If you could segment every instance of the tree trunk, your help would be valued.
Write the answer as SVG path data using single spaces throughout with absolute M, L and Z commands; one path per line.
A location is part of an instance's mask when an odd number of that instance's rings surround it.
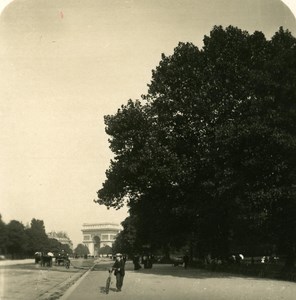
M 286 250 L 287 248 L 287 254 L 285 263 L 285 267 L 289 269 L 294 268 L 295 264 L 295 247 L 294 242 L 293 244 L 292 242 L 288 244 Z
M 170 258 L 170 249 L 168 245 L 165 245 L 163 248 L 164 252 L 165 260 L 169 260 Z

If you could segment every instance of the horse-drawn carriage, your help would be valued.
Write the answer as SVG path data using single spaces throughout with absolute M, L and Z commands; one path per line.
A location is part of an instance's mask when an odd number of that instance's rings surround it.
M 40 263 L 41 266 L 46 266 L 51 267 L 52 265 L 53 253 L 49 252 L 48 253 L 40 252 L 36 252 L 34 256 L 35 258 L 35 264 Z
M 53 258 L 55 258 L 55 265 L 62 265 L 69 269 L 70 265 L 70 261 L 68 255 L 68 254 L 63 251 L 59 253 L 58 253 L 55 255 L 51 252 L 46 253 L 42 252 L 36 252 L 34 256 L 35 258 L 35 264 L 40 263 L 41 266 L 46 266 L 51 267 L 53 263 Z
M 63 251 L 59 253 L 55 256 L 55 264 L 58 265 L 62 265 L 66 267 L 67 268 L 69 268 L 70 264 L 70 260 L 68 254 Z

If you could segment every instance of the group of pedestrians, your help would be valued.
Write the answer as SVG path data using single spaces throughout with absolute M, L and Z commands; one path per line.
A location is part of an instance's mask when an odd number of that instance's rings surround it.
M 141 263 L 140 265 L 140 260 L 143 265 L 145 269 L 149 269 L 152 268 L 153 264 L 153 256 L 150 254 L 145 254 L 140 258 L 140 257 L 137 253 L 133 258 L 134 270 L 138 270 L 142 268 Z

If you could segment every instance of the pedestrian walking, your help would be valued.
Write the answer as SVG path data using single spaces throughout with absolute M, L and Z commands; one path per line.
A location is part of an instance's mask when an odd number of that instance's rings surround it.
M 148 257 L 145 253 L 142 257 L 142 265 L 143 263 L 145 270 L 147 268 L 148 262 Z
M 189 260 L 189 255 L 188 257 L 187 251 L 183 258 L 184 268 L 187 269 Z
M 139 270 L 141 267 L 140 262 L 140 258 L 138 254 L 136 254 L 135 256 L 134 254 L 133 262 L 134 266 L 134 270 Z
M 147 261 L 147 268 L 152 268 L 153 264 L 153 258 L 151 254 L 148 254 Z
M 121 253 L 117 253 L 115 262 L 112 267 L 112 270 L 114 270 L 114 274 L 116 277 L 116 287 L 118 292 L 120 292 L 122 288 L 123 284 L 123 280 L 125 275 L 125 263 L 123 259 L 123 257 Z

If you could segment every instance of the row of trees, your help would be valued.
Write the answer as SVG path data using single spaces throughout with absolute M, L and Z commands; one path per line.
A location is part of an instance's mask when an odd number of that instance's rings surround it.
M 12 258 L 17 258 L 32 257 L 35 252 L 59 252 L 62 250 L 69 254 L 72 254 L 72 250 L 68 245 L 62 244 L 56 239 L 48 238 L 45 230 L 44 221 L 33 218 L 31 221 L 30 226 L 25 226 L 20 222 L 16 220 L 13 220 L 6 224 L 3 221 L 0 214 L 0 253 Z
M 152 73 L 152 79 L 147 94 L 142 96 L 142 100 L 130 100 L 113 115 L 105 116 L 106 131 L 114 157 L 106 174 L 107 178 L 98 194 L 97 203 L 118 209 L 126 204 L 129 208 L 130 215 L 122 224 L 124 228 L 117 241 L 126 251 L 135 252 L 143 245 L 148 245 L 155 250 L 160 249 L 168 254 L 171 249 L 189 246 L 194 256 L 203 257 L 209 253 L 224 258 L 234 251 L 241 251 L 247 255 L 264 255 L 276 252 L 287 257 L 287 265 L 293 265 L 296 245 L 296 209 L 295 186 L 296 140 L 296 40 L 289 31 L 280 28 L 269 41 L 262 32 L 257 31 L 252 34 L 232 26 L 225 28 L 216 25 L 208 36 L 204 36 L 204 46 L 200 49 L 191 43 L 180 43 L 169 56 L 162 54 L 160 63 Z

